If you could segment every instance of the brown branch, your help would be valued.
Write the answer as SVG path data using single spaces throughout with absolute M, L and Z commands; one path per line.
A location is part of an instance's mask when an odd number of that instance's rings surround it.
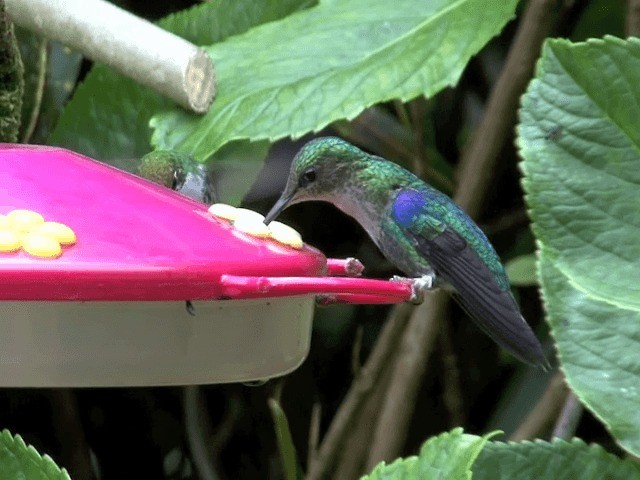
M 354 340 L 352 348 L 351 363 L 351 368 L 354 378 L 357 378 L 359 375 L 362 367 L 360 358 L 361 358 L 362 343 L 363 337 L 363 329 L 361 325 L 358 325 L 356 331 Z
M 412 169 L 414 174 L 421 178 L 424 178 L 425 172 L 429 165 L 428 165 L 424 154 L 425 150 L 425 141 L 424 134 L 426 110 L 426 102 L 424 97 L 418 97 L 410 102 L 408 105 L 411 118 L 411 122 L 413 126 L 413 132 L 415 139 L 415 152 L 412 158 Z
M 405 328 L 411 307 L 403 304 L 394 307 L 374 347 L 365 364 L 360 370 L 359 376 L 355 379 L 332 421 L 327 432 L 315 457 L 315 461 L 311 464 L 306 479 L 315 480 L 322 478 L 329 471 L 345 442 L 364 402 L 371 393 L 383 370 L 392 355 Z
M 183 387 L 183 405 L 186 431 L 189 448 L 195 467 L 195 469 L 203 480 L 213 480 L 220 478 L 210 449 L 211 427 L 210 419 L 205 406 L 201 388 L 196 385 Z
M 452 427 L 463 425 L 465 418 L 465 413 L 460 372 L 457 356 L 454 350 L 451 335 L 451 328 L 448 322 L 442 322 L 440 330 L 440 347 L 442 352 L 443 370 L 442 376 L 444 385 L 443 392 L 443 401 L 449 413 L 450 425 Z
M 351 480 L 359 477 L 365 473 L 364 469 L 370 443 L 376 423 L 376 419 L 391 377 L 392 366 L 387 363 L 374 389 L 368 397 L 360 410 L 359 415 L 341 451 L 335 470 L 328 476 L 333 480 Z
M 530 0 L 508 54 L 505 65 L 489 97 L 484 117 L 472 137 L 461 159 L 459 187 L 455 199 L 473 218 L 479 214 L 484 195 L 487 190 L 498 156 L 506 141 L 512 134 L 520 98 L 530 79 L 542 45 L 551 27 L 556 0 Z
M 440 323 L 448 306 L 448 295 L 442 291 L 427 294 L 424 303 L 413 310 L 409 323 L 404 333 L 399 347 L 391 381 L 381 407 L 378 421 L 366 465 L 367 472 L 382 460 L 389 461 L 398 456 L 404 443 L 418 392 L 428 362 L 428 358 L 438 337 Z
M 316 460 L 319 440 L 321 419 L 322 415 L 322 407 L 320 402 L 314 402 L 311 413 L 310 422 L 308 441 L 308 448 L 307 465 L 313 464 Z
M 240 413 L 239 399 L 235 392 L 228 395 L 222 418 L 214 430 L 206 404 L 204 395 L 201 387 L 197 385 L 183 387 L 183 409 L 187 440 L 189 448 L 195 469 L 202 480 L 213 480 L 222 478 L 220 465 L 219 454 L 227 444 L 233 432 Z
M 625 20 L 625 36 L 640 36 L 640 0 L 627 0 L 627 8 Z
M 477 217 L 500 151 L 512 131 L 519 100 L 530 78 L 544 39 L 550 29 L 555 0 L 531 0 L 528 5 L 508 54 L 505 66 L 489 98 L 484 117 L 474 134 L 463 156 L 460 167 L 459 183 L 455 199 L 472 217 Z M 438 292 L 429 296 L 423 305 L 415 309 L 402 340 L 394 373 L 380 415 L 367 464 L 370 468 L 382 460 L 391 460 L 399 455 L 404 444 L 415 401 L 438 330 L 438 325 L 447 310 L 448 296 L 444 293 Z
M 380 107 L 372 106 L 364 111 L 350 122 L 338 122 L 333 125 L 339 134 L 353 143 L 365 146 L 367 150 L 391 159 L 401 159 L 407 163 L 414 153 L 414 143 L 411 131 L 397 119 Z
M 411 120 L 408 113 L 405 103 L 398 99 L 392 101 L 396 115 L 399 121 L 405 128 L 410 129 L 411 127 Z
M 214 453 L 220 452 L 225 448 L 232 436 L 236 427 L 236 423 L 241 416 L 241 412 L 240 399 L 238 394 L 235 392 L 227 396 L 226 407 L 222 418 L 216 427 L 215 431 L 212 431 L 210 439 L 210 450 Z M 205 421 L 211 422 L 210 417 Z M 208 416 L 208 411 L 205 411 Z
M 361 145 L 370 151 L 386 158 L 398 161 L 407 168 L 415 167 L 418 159 L 431 157 L 435 151 L 425 145 L 418 147 L 416 141 L 416 135 L 404 123 L 379 107 L 374 106 L 367 109 L 350 122 L 338 122 L 332 125 L 341 136 L 353 143 Z M 413 173 L 423 173 L 425 178 L 432 182 L 436 182 L 439 187 L 449 192 L 453 191 L 453 184 L 449 178 L 431 166 L 429 162 L 422 162 L 419 169 Z M 420 123 L 425 121 L 419 117 L 419 112 L 415 110 L 414 115 L 418 114 L 416 118 Z M 419 123 L 415 128 L 422 128 Z
M 37 75 L 37 82 L 35 88 L 33 104 L 27 125 L 24 130 L 21 142 L 28 144 L 35 130 L 40 114 L 45 87 L 45 82 L 47 74 L 48 58 L 48 43 L 46 39 L 41 39 L 38 48 L 38 59 L 37 66 L 38 70 Z
M 489 237 L 510 229 L 526 225 L 530 221 L 527 211 L 524 207 L 521 207 L 504 214 L 481 225 L 480 226 L 484 233 Z
M 577 397 L 573 392 L 569 392 L 553 430 L 552 438 L 556 437 L 561 439 L 568 440 L 574 437 L 575 433 L 580 421 L 584 408 Z
M 92 466 L 90 450 L 81 420 L 76 394 L 72 389 L 65 388 L 47 390 L 53 414 L 52 419 L 54 429 L 57 437 L 60 441 L 61 453 L 60 464 L 65 467 L 73 478 L 92 480 L 97 479 Z
M 510 436 L 510 440 L 515 441 L 529 440 L 543 436 L 551 430 L 560 412 L 569 392 L 562 373 L 558 372 L 551 379 L 544 393 L 536 405 L 527 416 L 514 433 Z

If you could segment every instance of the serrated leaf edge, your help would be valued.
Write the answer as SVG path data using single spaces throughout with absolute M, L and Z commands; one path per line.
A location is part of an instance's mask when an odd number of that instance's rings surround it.
M 28 456 L 33 460 L 37 462 L 44 461 L 45 467 L 52 468 L 64 478 L 68 480 L 72 480 L 71 479 L 66 469 L 59 467 L 49 455 L 45 454 L 41 454 L 31 445 L 27 445 L 23 438 L 18 434 L 12 435 L 10 431 L 4 428 L 0 433 L 0 442 L 7 444 L 10 449 L 10 445 L 17 444 L 18 447 L 26 451 Z M 44 471 L 43 467 L 40 471 Z

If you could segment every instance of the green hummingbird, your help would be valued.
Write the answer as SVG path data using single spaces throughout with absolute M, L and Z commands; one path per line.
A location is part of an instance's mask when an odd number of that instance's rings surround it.
M 176 191 L 195 200 L 208 204 L 217 202 L 215 191 L 214 179 L 206 165 L 195 160 L 191 155 L 171 150 L 155 150 L 143 156 L 138 167 L 138 174 L 142 177 Z
M 509 282 L 500 259 L 485 235 L 474 222 L 451 198 L 427 184 L 405 169 L 380 157 L 368 154 L 345 141 L 331 136 L 313 140 L 303 146 L 293 160 L 285 189 L 265 218 L 267 224 L 289 205 L 305 201 L 318 200 L 329 202 L 358 221 L 387 259 L 408 276 L 415 279 L 414 288 L 421 290 L 445 287 L 483 331 L 519 359 L 530 364 L 546 366 L 547 362 L 537 338 L 523 317 L 511 292 Z

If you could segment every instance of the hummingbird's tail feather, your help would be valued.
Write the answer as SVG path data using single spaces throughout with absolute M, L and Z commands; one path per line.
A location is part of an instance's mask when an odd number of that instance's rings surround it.
M 428 251 L 428 257 L 437 274 L 446 280 L 455 290 L 454 298 L 482 330 L 501 346 L 524 362 L 545 367 L 548 363 L 537 338 L 521 314 L 518 306 L 510 291 L 501 289 L 496 280 L 495 275 L 472 248 L 454 231 L 448 229 L 431 239 L 422 239 L 418 242 L 420 246 Z
M 493 339 L 496 343 L 522 361 L 526 363 L 541 367 L 547 371 L 549 364 L 543 353 L 540 345 L 524 318 L 518 311 L 517 318 L 512 312 L 504 311 L 499 312 L 495 311 L 490 313 L 486 310 L 480 314 L 481 306 L 469 298 L 465 298 L 457 293 L 453 293 L 452 297 L 484 333 Z M 515 328 L 520 322 L 525 323 L 525 327 L 519 326 Z

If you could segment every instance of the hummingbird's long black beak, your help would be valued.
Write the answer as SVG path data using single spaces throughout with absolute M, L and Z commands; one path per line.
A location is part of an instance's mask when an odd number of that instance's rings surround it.
M 289 194 L 283 194 L 274 205 L 266 216 L 265 215 L 264 224 L 268 225 L 272 221 L 286 208 L 293 197 L 295 192 Z

